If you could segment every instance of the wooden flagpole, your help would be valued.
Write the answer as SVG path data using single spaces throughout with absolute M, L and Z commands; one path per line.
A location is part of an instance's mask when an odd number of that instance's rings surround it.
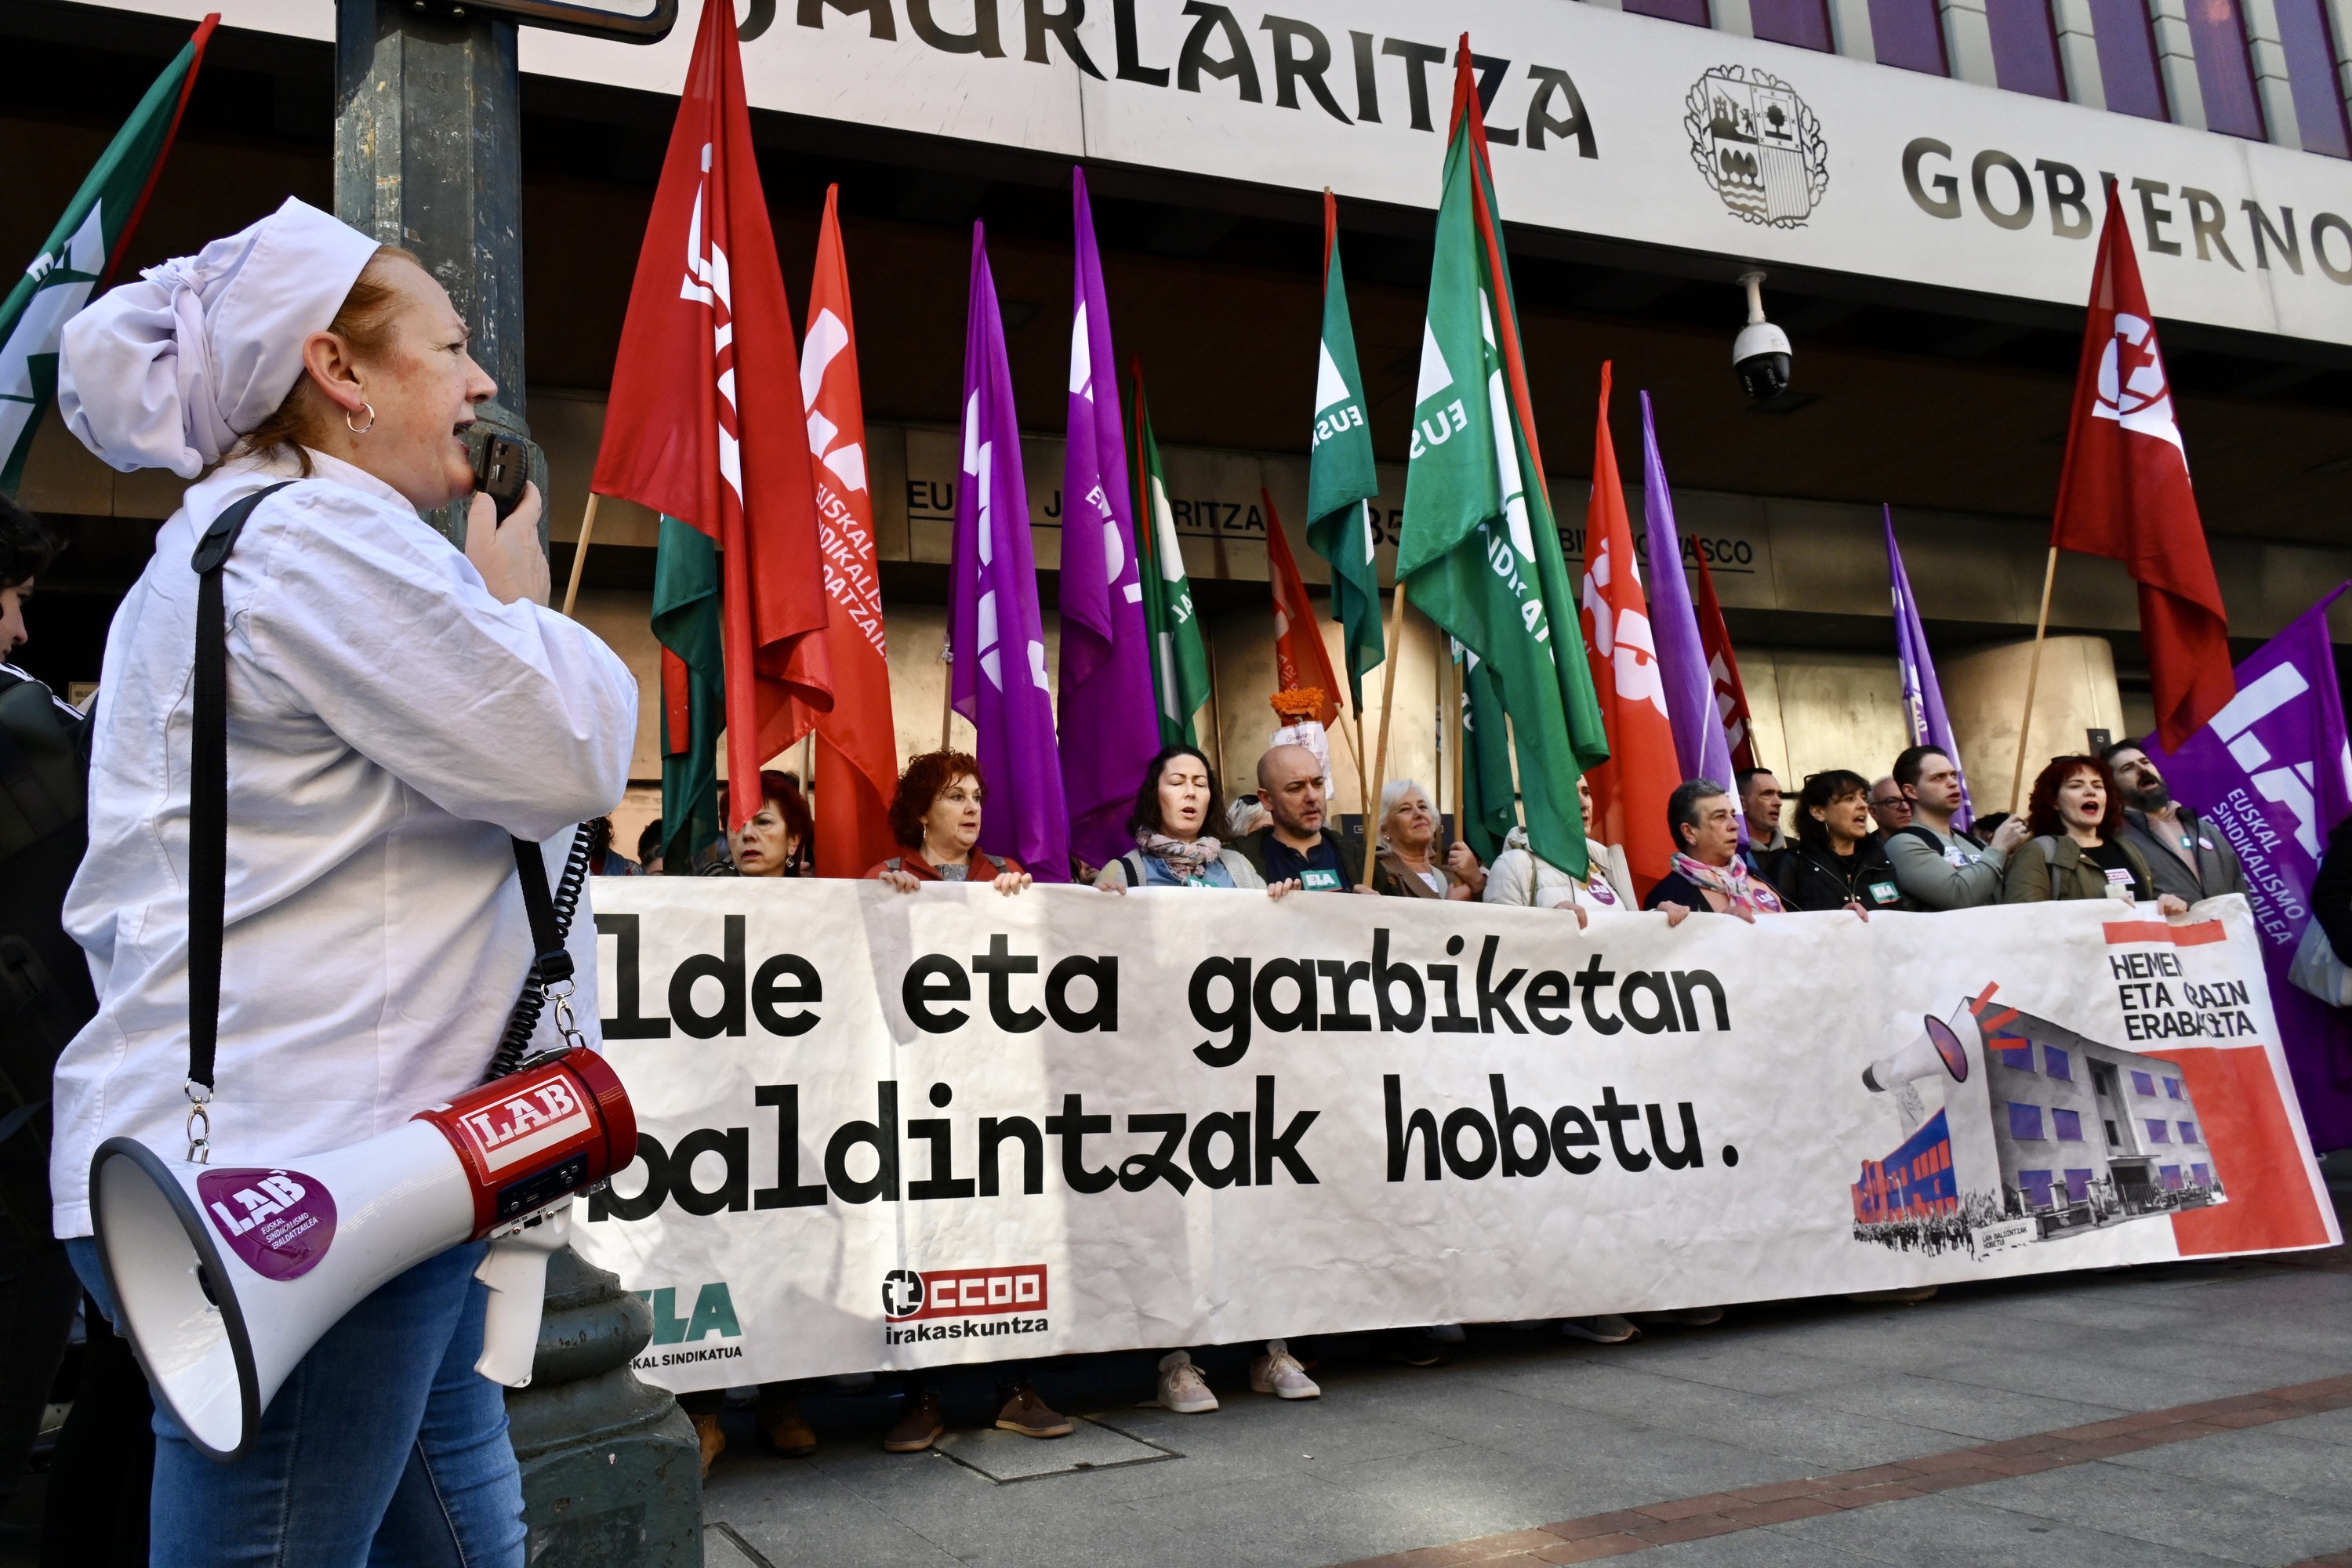
M 2059 549 L 2054 542 L 2049 550 L 2034 639 L 2030 658 L 2023 712 L 2021 722 L 2009 808 L 2012 816 L 2018 811 L 2027 755 L 2027 744 L 2038 678 L 2038 666 L 2045 637 Z
M 600 498 L 597 493 L 591 491 L 587 500 L 562 611 L 567 618 L 572 617 L 577 595 L 581 584 L 585 555 L 589 546 Z
M 1370 792 L 1366 800 L 1366 854 L 1369 858 L 1376 847 L 1380 830 L 1380 798 L 1385 787 L 1391 723 L 1405 609 L 1405 579 L 1400 575 L 1395 585 L 1385 663 L 1382 701 Z
M 1466 842 L 1466 808 L 1465 792 L 1465 775 L 1464 700 L 1466 679 L 1466 657 L 1448 659 L 1446 684 L 1453 700 L 1449 704 L 1448 738 L 1452 752 L 1451 792 L 1455 820 L 1455 841 Z
M 940 750 L 943 752 L 950 749 L 951 735 L 953 675 L 950 644 L 945 639 L 946 634 L 943 630 L 943 646 L 940 657 L 943 686 Z

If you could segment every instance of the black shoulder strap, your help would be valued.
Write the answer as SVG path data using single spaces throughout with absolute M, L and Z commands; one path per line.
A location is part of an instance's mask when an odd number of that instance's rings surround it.
M 225 919 L 226 812 L 226 621 L 222 572 L 247 520 L 262 501 L 295 481 L 286 480 L 252 492 L 226 508 L 205 531 L 190 561 L 199 578 L 194 671 L 194 711 L 190 806 L 189 1001 L 189 1093 L 195 1100 L 199 1085 L 207 1098 L 215 1081 Z M 574 967 L 563 941 L 578 879 L 566 866 L 566 905 L 560 914 L 549 884 L 540 846 L 516 838 L 512 846 L 534 948 L 531 988 L 543 999 L 549 987 L 572 977 Z M 585 869 L 584 835 L 575 837 L 573 858 Z M 539 1009 L 530 1007 L 524 1032 L 536 1023 Z
M 224 509 L 202 535 L 190 563 L 199 578 L 194 665 L 194 710 L 190 794 L 189 986 L 189 1082 L 209 1090 L 214 1082 L 222 963 L 226 835 L 226 627 L 222 576 L 226 559 L 249 515 L 263 500 L 293 482 L 289 479 L 254 491 Z
M 1905 836 L 1915 837 L 1924 843 L 1940 858 L 1944 854 L 1946 847 L 1934 832 L 1922 825 L 1908 825 L 1896 832 L 1897 837 Z

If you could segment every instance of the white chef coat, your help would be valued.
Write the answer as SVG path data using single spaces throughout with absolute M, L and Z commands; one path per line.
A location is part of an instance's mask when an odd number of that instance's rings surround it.
M 583 626 L 539 605 L 498 603 L 473 565 L 389 486 L 347 463 L 313 452 L 313 474 L 254 510 L 226 564 L 228 814 L 224 957 L 212 1133 L 215 1166 L 277 1163 L 372 1137 L 479 1080 L 533 952 L 508 835 L 544 842 L 551 886 L 578 822 L 609 811 L 625 793 L 638 690 L 622 660 Z M 294 472 L 292 463 L 234 459 L 190 489 L 110 627 L 96 715 L 86 858 L 65 902 L 65 925 L 89 954 L 100 1009 L 59 1058 L 55 1082 L 52 1181 L 56 1235 L 89 1235 L 88 1167 L 104 1138 L 131 1134 L 173 1160 L 184 1154 L 188 1029 L 187 864 L 196 578 L 189 559 L 205 527 L 235 499 Z M 596 1040 L 595 934 L 584 890 L 571 932 L 582 1028 Z M 555 1043 L 549 1009 L 538 1043 Z

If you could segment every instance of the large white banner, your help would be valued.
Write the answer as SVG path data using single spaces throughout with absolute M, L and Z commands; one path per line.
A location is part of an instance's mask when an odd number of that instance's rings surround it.
M 2153 308 L 2161 317 L 2352 343 L 2352 202 L 2342 161 L 1563 0 L 1285 0 L 1279 8 L 1178 0 L 761 0 L 773 22 L 742 47 L 748 91 L 755 107 L 868 126 L 1433 209 L 1458 34 L 1473 41 L 1504 215 L 1515 223 L 1704 253 L 2078 305 L 2087 298 L 2103 174 L 2120 179 Z M 681 86 L 699 5 L 688 0 L 675 33 L 651 47 L 524 28 L 524 70 L 672 94 Z M 217 5 L 228 25 L 331 38 L 334 10 L 321 0 L 126 0 L 130 7 L 193 18 Z M 1727 297 L 1726 338 L 1739 318 Z
M 2087 902 L 1929 915 L 1728 917 L 1596 916 L 1342 896 L 1037 889 L 1016 898 L 945 885 L 902 896 L 872 882 L 623 879 L 594 883 L 605 1047 L 637 1108 L 641 1160 L 575 1215 L 575 1246 L 650 1301 L 656 1329 L 638 1370 L 677 1390 L 863 1370 L 1381 1328 L 1686 1307 L 2335 1243 L 2339 1238 L 2284 1068 L 2245 901 L 2213 900 L 2183 922 Z

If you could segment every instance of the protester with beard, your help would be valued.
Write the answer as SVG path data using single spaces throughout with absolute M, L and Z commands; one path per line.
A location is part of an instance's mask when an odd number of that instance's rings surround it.
M 1271 888 L 1287 885 L 1310 892 L 1375 892 L 1364 880 L 1359 847 L 1328 826 L 1322 763 L 1305 746 L 1283 743 L 1264 752 L 1257 766 L 1258 796 L 1272 819 L 1236 845 Z
M 1874 910 L 1906 908 L 1883 847 L 1874 834 L 1866 781 L 1853 771 L 1836 769 L 1809 776 L 1804 782 L 1796 805 L 1797 839 L 1780 862 L 1778 886 L 1791 910 L 1815 911 L 1851 908 L 1866 916 Z
M 2248 884 L 2235 850 L 2220 832 L 2173 799 L 2158 766 L 2137 742 L 2124 742 L 2108 746 L 2100 755 L 2113 772 L 2125 807 L 2123 837 L 2137 847 L 2147 863 L 2157 889 L 2190 902 L 2227 893 L 2248 893 Z

